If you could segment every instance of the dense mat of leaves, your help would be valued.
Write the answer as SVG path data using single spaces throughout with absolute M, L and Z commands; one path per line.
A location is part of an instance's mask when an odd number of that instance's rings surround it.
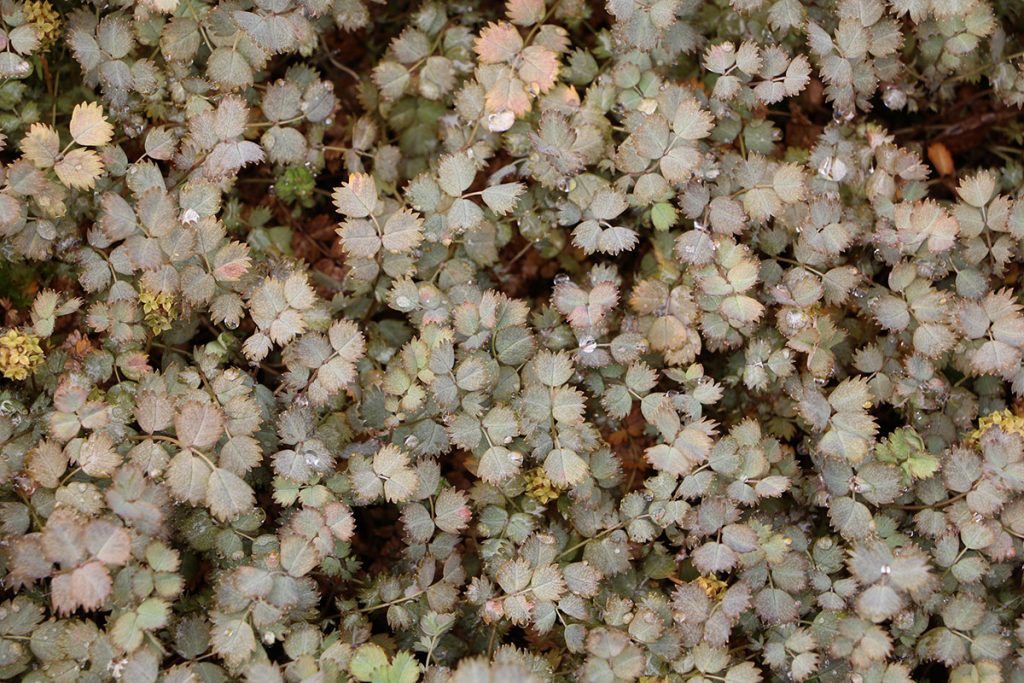
M 536 0 L 377 3 L 360 0 L 0 0 L 0 260 L 0 678 L 32 681 L 473 682 L 577 681 L 805 682 L 1024 681 L 1024 309 L 1022 305 L 1024 18 L 1017 0 Z

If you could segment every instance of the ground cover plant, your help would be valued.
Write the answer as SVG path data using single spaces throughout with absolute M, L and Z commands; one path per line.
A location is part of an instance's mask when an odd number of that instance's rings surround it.
M 743 683 L 769 682 L 1024 682 L 1024 148 L 1024 7 L 1015 0 L 424 0 L 0 0 L 0 678 L 30 681 L 486 683 L 535 681 Z

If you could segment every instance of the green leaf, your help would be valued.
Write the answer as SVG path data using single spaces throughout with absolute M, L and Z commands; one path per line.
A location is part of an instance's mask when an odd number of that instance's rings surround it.
M 692 556 L 693 563 L 702 574 L 708 574 L 727 571 L 734 567 L 738 560 L 735 552 L 725 544 L 713 542 L 708 542 L 696 549 Z
M 752 662 L 745 662 L 732 667 L 727 671 L 724 679 L 725 683 L 758 683 L 763 680 L 761 672 Z
M 444 488 L 436 499 L 434 506 L 434 523 L 442 530 L 449 533 L 456 534 L 466 527 L 472 518 L 472 513 L 467 503 L 467 499 L 464 493 L 453 488 Z
M 356 649 L 351 658 L 348 669 L 350 674 L 358 681 L 369 682 L 375 680 L 375 673 L 389 666 L 388 656 L 381 646 L 371 643 L 366 643 Z
M 387 679 L 387 683 L 416 683 L 419 679 L 421 670 L 421 666 L 411 653 L 403 650 L 396 653 L 391 664 Z
M 675 225 L 678 219 L 678 213 L 672 204 L 665 202 L 657 202 L 651 209 L 651 219 L 655 228 L 660 231 L 666 231 Z
M 319 564 L 321 557 L 312 541 L 297 535 L 288 535 L 282 540 L 280 554 L 282 568 L 291 576 L 298 578 L 310 572 Z
M 149 631 L 160 629 L 167 625 L 170 612 L 170 605 L 165 601 L 158 598 L 148 598 L 140 603 L 135 611 L 137 615 L 137 624 L 139 628 Z
M 258 647 L 252 627 L 244 617 L 231 615 L 214 615 L 214 627 L 211 633 L 211 641 L 214 651 L 230 666 L 239 666 L 248 660 Z
M 252 67 L 240 52 L 228 47 L 218 47 L 210 55 L 207 61 L 207 73 L 210 78 L 229 89 L 249 86 L 253 83 L 254 75 Z
M 451 226 L 456 231 L 463 232 L 474 228 L 480 224 L 484 219 L 483 211 L 478 204 L 468 199 L 458 198 L 452 204 L 446 215 Z
M 453 197 L 460 197 L 472 184 L 476 175 L 476 168 L 469 156 L 463 153 L 444 156 L 438 167 L 438 184 L 444 192 Z
M 348 181 L 334 191 L 332 195 L 333 202 L 338 211 L 351 218 L 366 218 L 375 212 L 378 203 L 377 190 L 372 176 L 364 173 L 351 173 Z
M 903 601 L 895 590 L 888 585 L 881 584 L 868 587 L 857 599 L 856 606 L 858 614 L 872 622 L 879 623 L 889 618 L 898 612 L 903 607 Z
M 588 464 L 572 450 L 565 448 L 556 448 L 551 450 L 545 459 L 544 464 L 545 471 L 552 483 L 561 488 L 574 486 L 582 481 L 586 476 L 589 470 Z
M 211 470 L 210 466 L 201 458 L 187 451 L 182 451 L 172 458 L 166 471 L 165 480 L 172 493 L 176 499 L 195 505 L 204 502 L 207 496 L 207 486 Z
M 699 103 L 691 98 L 683 101 L 676 111 L 672 123 L 673 132 L 682 140 L 695 141 L 709 136 L 714 125 L 714 118 L 708 111 L 701 109 Z
M 554 389 L 551 394 L 551 414 L 558 422 L 571 425 L 580 424 L 584 421 L 585 406 L 583 393 L 571 387 L 562 386 Z
M 765 624 L 777 624 L 795 621 L 799 615 L 799 606 L 793 598 L 781 589 L 766 587 L 760 591 L 754 601 L 754 608 Z
M 410 498 L 419 481 L 416 471 L 409 466 L 409 456 L 398 448 L 389 444 L 381 448 L 373 458 L 373 470 L 383 482 L 383 490 L 385 498 L 390 502 L 402 502 Z
M 252 509 L 255 504 L 255 496 L 253 491 L 247 483 L 233 472 L 218 467 L 213 469 L 210 473 L 207 485 L 206 502 L 212 514 L 221 521 L 229 521 Z
M 873 520 L 869 509 L 862 503 L 846 496 L 841 496 L 832 499 L 831 505 L 829 509 L 829 517 L 833 527 L 846 538 L 855 539 L 866 537 L 871 531 Z
M 482 197 L 484 201 L 493 211 L 499 215 L 505 215 L 512 211 L 518 201 L 518 198 L 525 192 L 526 188 L 522 183 L 515 182 L 489 186 L 482 191 Z
M 184 405 L 176 416 L 174 422 L 178 440 L 184 445 L 198 449 L 205 449 L 215 444 L 223 433 L 223 415 L 219 407 L 210 403 L 201 403 L 197 401 L 190 401 Z
M 373 224 L 366 220 L 346 220 L 337 231 L 342 241 L 345 251 L 351 256 L 363 258 L 371 258 L 375 256 L 382 246 L 382 240 Z
M 522 455 L 502 446 L 498 445 L 489 447 L 482 455 L 478 466 L 478 475 L 483 481 L 494 484 L 504 482 L 518 474 L 523 460 Z
M 573 364 L 565 353 L 556 353 L 544 350 L 537 354 L 533 361 L 535 373 L 543 384 L 550 387 L 557 387 L 566 383 L 573 374 Z
M 382 243 L 384 248 L 393 253 L 404 253 L 412 250 L 419 245 L 422 239 L 422 221 L 416 212 L 405 209 L 401 209 L 390 216 L 384 225 Z
M 628 204 L 624 195 L 616 190 L 610 189 L 603 189 L 595 194 L 587 208 L 592 216 L 599 221 L 609 221 L 617 217 L 628 208 Z

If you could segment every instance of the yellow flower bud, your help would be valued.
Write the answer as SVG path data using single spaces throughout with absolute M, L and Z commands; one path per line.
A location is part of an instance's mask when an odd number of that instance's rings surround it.
M 60 15 L 48 0 L 27 0 L 22 8 L 26 22 L 35 29 L 39 40 L 40 50 L 44 52 L 55 44 L 60 35 L 61 19 Z
M 542 467 L 537 467 L 525 473 L 524 478 L 526 482 L 526 495 L 532 498 L 543 505 L 558 498 L 561 492 L 551 481 Z
M 164 292 L 152 292 L 143 288 L 139 294 L 139 300 L 143 309 L 145 322 L 155 335 L 170 329 L 173 320 L 177 319 L 177 309 L 174 295 Z
M 0 372 L 6 378 L 22 382 L 44 362 L 44 355 L 37 336 L 25 333 L 15 329 L 8 329 L 0 338 Z

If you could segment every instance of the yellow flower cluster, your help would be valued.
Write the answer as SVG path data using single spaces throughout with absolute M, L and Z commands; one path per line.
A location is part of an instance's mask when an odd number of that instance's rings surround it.
M 166 292 L 152 292 L 146 289 L 142 289 L 139 294 L 139 300 L 143 308 L 145 322 L 155 335 L 170 329 L 172 321 L 176 318 L 176 308 L 174 295 Z
M 44 355 L 39 343 L 39 337 L 14 329 L 10 329 L 0 337 L 0 370 L 5 378 L 20 381 L 25 380 L 44 360 Z
M 61 18 L 59 14 L 48 0 L 27 0 L 22 8 L 26 22 L 34 27 L 39 38 L 40 50 L 45 51 L 53 45 L 60 35 Z
M 978 421 L 978 427 L 969 434 L 968 439 L 969 442 L 975 442 L 990 428 L 997 426 L 1005 433 L 1013 433 L 1024 437 L 1024 417 L 1016 415 L 1008 409 L 993 412 L 985 416 L 980 417 Z
M 551 481 L 542 467 L 537 467 L 525 473 L 524 478 L 526 482 L 526 495 L 534 499 L 543 505 L 558 498 L 561 492 Z
M 705 592 L 710 600 L 716 600 L 728 585 L 726 581 L 720 579 L 716 576 L 699 576 L 696 580 L 696 582 Z

